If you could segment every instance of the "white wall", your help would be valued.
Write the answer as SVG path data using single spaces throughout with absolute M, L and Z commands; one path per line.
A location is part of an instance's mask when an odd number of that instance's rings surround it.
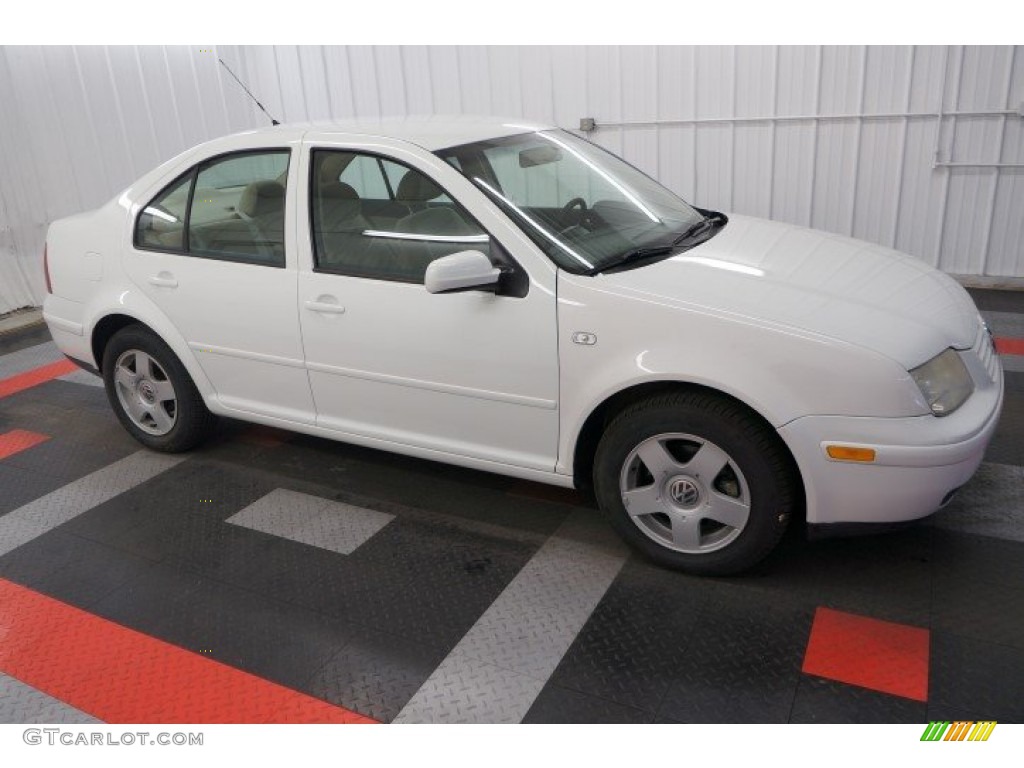
M 810 225 L 900 248 L 954 274 L 1024 277 L 1024 167 L 933 166 L 939 109 L 945 113 L 939 159 L 957 163 L 1024 164 L 1024 122 L 1015 112 L 1024 99 L 1024 46 L 984 47 L 371 47 L 223 47 L 215 49 L 143 47 L 3 48 L 0 57 L 0 313 L 42 299 L 40 256 L 46 224 L 56 217 L 98 206 L 151 167 L 200 141 L 268 122 L 216 63 L 218 54 L 227 60 L 275 117 L 283 121 L 409 113 L 486 113 L 534 118 L 575 129 L 581 117 L 595 117 L 599 124 L 632 123 L 597 130 L 591 137 L 656 176 L 696 204 Z

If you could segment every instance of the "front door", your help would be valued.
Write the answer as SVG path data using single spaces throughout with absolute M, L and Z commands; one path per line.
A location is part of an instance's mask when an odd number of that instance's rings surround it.
M 532 284 L 524 270 L 478 221 L 433 180 L 428 170 L 419 170 L 393 156 L 338 149 L 313 149 L 310 154 L 310 236 L 299 273 L 299 306 L 306 361 L 320 425 L 336 431 L 449 454 L 546 471 L 554 470 L 558 433 L 558 375 L 555 295 Z M 427 264 L 438 257 L 470 249 L 482 251 L 508 271 L 498 292 L 473 291 L 430 295 L 422 285 Z

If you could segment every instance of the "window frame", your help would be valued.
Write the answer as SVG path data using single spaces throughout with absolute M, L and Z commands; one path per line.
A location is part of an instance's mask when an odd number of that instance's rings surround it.
M 189 234 L 193 198 L 199 174 L 207 167 L 233 157 L 258 154 L 283 154 L 287 156 L 284 211 L 287 218 L 289 191 L 287 180 L 293 161 L 294 148 L 280 146 L 239 149 L 228 151 L 211 156 L 199 161 L 164 185 L 141 206 L 133 221 L 132 230 L 132 246 L 134 250 L 185 256 L 201 259 L 280 269 L 287 269 L 287 226 L 285 226 L 285 255 L 282 264 L 253 261 L 241 255 L 196 253 L 192 252 Z M 162 248 L 139 243 L 139 220 L 149 206 L 169 189 L 186 178 L 190 176 L 182 236 L 182 249 Z
M 416 166 L 380 152 L 353 147 L 326 146 L 314 144 L 309 147 L 307 190 L 307 216 L 313 273 L 418 286 L 424 286 L 424 280 L 411 280 L 390 276 L 368 275 L 342 268 L 321 268 L 314 222 L 314 203 L 316 199 L 315 175 L 317 167 L 316 153 L 346 153 L 366 156 L 381 162 L 386 161 L 417 172 L 425 176 L 438 187 L 481 232 L 487 235 L 491 253 L 490 259 L 503 271 L 495 292 L 499 296 L 523 298 L 528 294 L 530 282 L 528 273 L 500 241 L 433 175 Z M 381 165 L 382 174 L 388 184 L 387 174 Z

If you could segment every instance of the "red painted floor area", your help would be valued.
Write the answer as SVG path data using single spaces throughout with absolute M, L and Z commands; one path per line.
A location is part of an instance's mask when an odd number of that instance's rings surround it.
M 997 337 L 995 340 L 996 348 L 999 354 L 1008 355 L 1024 355 L 1024 339 L 1008 338 Z
M 36 368 L 8 378 L 0 379 L 0 398 L 9 396 L 26 389 L 78 370 L 77 366 L 69 360 L 62 360 Z
M 0 460 L 4 459 L 21 452 L 50 439 L 47 435 L 19 429 L 15 429 L 0 435 Z
M 825 678 L 920 701 L 926 701 L 928 696 L 929 630 L 880 620 L 820 607 L 816 611 L 803 664 L 803 672 Z
M 370 718 L 298 692 L 106 620 L 0 578 L 0 671 L 108 723 L 372 723 Z

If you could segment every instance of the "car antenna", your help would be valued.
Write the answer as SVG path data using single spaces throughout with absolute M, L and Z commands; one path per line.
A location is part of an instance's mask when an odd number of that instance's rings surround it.
M 220 63 L 243 89 L 255 103 L 267 116 L 271 121 L 274 126 L 280 125 L 279 121 L 272 117 L 266 109 L 255 97 L 252 93 L 238 77 L 234 73 L 223 60 L 222 58 L 217 58 Z

